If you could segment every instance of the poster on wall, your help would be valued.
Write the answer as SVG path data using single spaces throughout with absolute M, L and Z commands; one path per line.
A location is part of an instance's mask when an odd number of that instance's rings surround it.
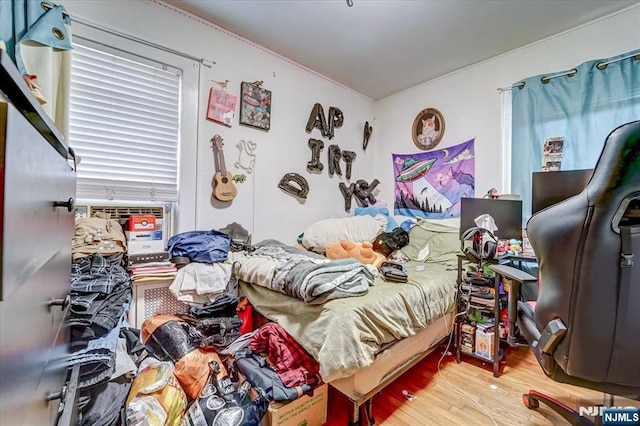
M 543 149 L 543 159 L 541 167 L 541 171 L 557 171 L 561 170 L 561 164 L 563 152 L 563 136 L 558 136 L 556 137 L 551 137 L 545 138 Z
M 258 84 L 254 83 L 242 82 L 241 87 L 240 122 L 241 124 L 269 131 L 270 128 L 271 108 L 271 91 L 264 89 Z
M 237 99 L 235 95 L 229 93 L 224 90 L 216 88 L 211 88 L 209 98 L 207 113 L 207 119 L 231 126 L 234 118 Z
M 458 145 L 439 150 L 413 154 L 392 154 L 395 186 L 394 191 L 394 214 L 403 216 L 434 219 L 460 217 L 460 201 L 462 197 L 475 197 L 475 163 L 474 138 Z

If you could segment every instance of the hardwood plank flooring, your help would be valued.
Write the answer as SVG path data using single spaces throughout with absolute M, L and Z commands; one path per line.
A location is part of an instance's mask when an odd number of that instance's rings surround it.
M 444 346 L 419 363 L 374 397 L 373 410 L 376 425 L 393 426 L 415 425 L 434 426 L 469 425 L 498 425 L 502 426 L 525 425 L 543 426 L 568 424 L 564 419 L 543 404 L 536 410 L 527 410 L 522 401 L 522 395 L 530 389 L 535 389 L 552 397 L 573 408 L 602 404 L 603 393 L 555 382 L 547 378 L 528 348 L 510 348 L 501 365 L 499 378 L 493 377 L 491 364 L 467 357 L 458 365 L 453 354 L 445 356 L 438 371 L 438 362 L 442 355 Z M 330 387 L 328 406 L 328 426 L 348 425 L 348 414 L 351 406 L 346 397 Z M 616 397 L 615 406 L 640 406 L 640 402 Z M 417 398 L 410 401 L 402 394 L 404 389 Z

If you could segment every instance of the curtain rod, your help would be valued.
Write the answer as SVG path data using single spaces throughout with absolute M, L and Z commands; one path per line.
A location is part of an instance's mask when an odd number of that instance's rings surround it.
M 640 60 L 640 53 L 632 54 L 619 58 L 603 62 L 596 63 L 596 68 L 599 70 L 603 70 L 607 68 L 608 65 L 614 63 L 627 59 L 632 58 L 635 60 Z M 579 71 L 575 68 L 568 71 L 548 76 L 544 76 L 540 79 L 543 84 L 546 84 L 552 79 L 563 76 L 573 77 Z M 520 82 L 515 84 L 508 86 L 497 88 L 498 92 L 513 90 L 515 88 L 524 89 L 526 82 Z
M 140 38 L 115 31 L 97 24 L 92 23 L 71 15 L 72 22 L 76 22 L 96 30 L 102 31 L 115 36 L 119 37 L 167 52 L 179 56 L 196 61 L 205 66 L 210 68 L 217 63 L 216 62 L 193 56 L 186 53 L 175 50 Z

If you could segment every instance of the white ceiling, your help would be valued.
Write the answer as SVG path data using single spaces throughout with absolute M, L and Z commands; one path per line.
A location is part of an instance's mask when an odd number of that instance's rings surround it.
M 344 0 L 164 0 L 169 3 L 273 51 L 371 98 L 377 100 L 421 83 L 610 14 L 639 2 L 624 0 L 408 0 L 353 0 L 350 8 Z

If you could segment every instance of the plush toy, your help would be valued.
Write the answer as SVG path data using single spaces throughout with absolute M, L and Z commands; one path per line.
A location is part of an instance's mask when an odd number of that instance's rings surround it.
M 522 242 L 521 240 L 511 239 L 508 243 L 508 254 L 513 255 L 517 255 L 521 254 L 522 250 Z
M 371 264 L 377 268 L 381 262 L 385 260 L 385 256 L 373 251 L 372 244 L 368 242 L 358 243 L 346 240 L 342 240 L 331 243 L 327 246 L 325 254 L 327 258 L 332 259 L 353 258 L 364 264 Z

